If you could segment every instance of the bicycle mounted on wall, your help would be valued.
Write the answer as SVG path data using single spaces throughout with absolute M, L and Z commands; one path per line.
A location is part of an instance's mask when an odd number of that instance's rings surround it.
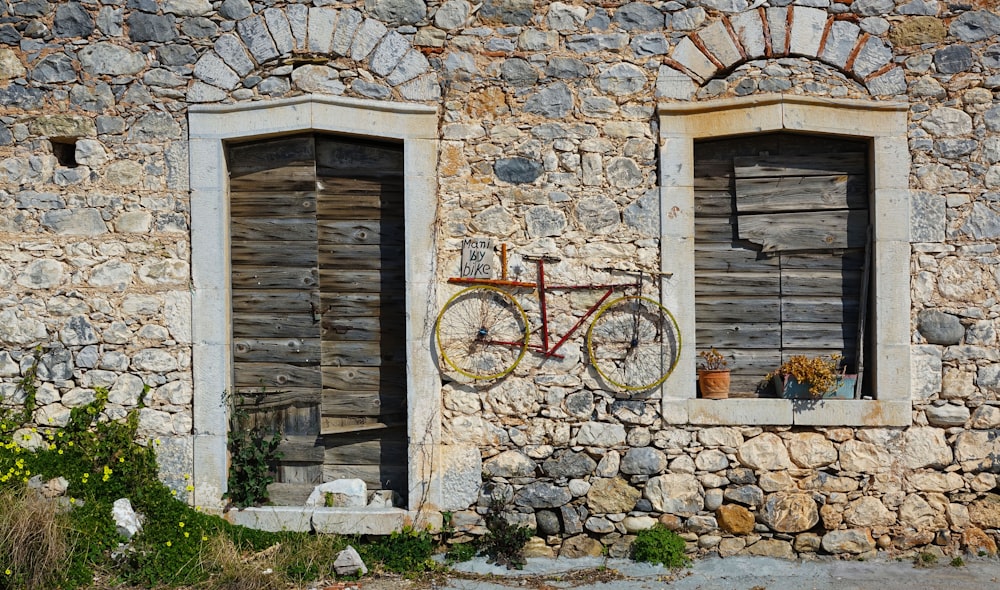
M 659 386 L 668 378 L 677 363 L 681 346 L 680 332 L 675 317 L 660 303 L 641 294 L 645 275 L 672 276 L 666 273 L 609 268 L 597 269 L 603 271 L 636 273 L 639 277 L 633 282 L 604 284 L 547 284 L 545 274 L 545 263 L 560 259 L 544 256 L 522 258 L 537 264 L 536 282 L 512 280 L 508 277 L 506 244 L 501 244 L 501 279 L 493 279 L 490 272 L 483 272 L 482 265 L 469 264 L 463 247 L 463 277 L 449 277 L 448 283 L 468 286 L 452 296 L 443 307 L 437 318 L 435 328 L 438 351 L 446 365 L 463 376 L 477 380 L 499 379 L 512 372 L 529 349 L 548 357 L 563 358 L 557 351 L 593 315 L 593 319 L 587 331 L 586 344 L 591 365 L 605 382 L 624 391 L 643 391 Z M 552 344 L 548 318 L 547 295 L 551 291 L 604 291 L 600 297 L 567 332 Z M 524 308 L 509 291 L 517 289 L 530 289 L 537 292 L 540 317 L 540 343 L 530 343 L 531 329 Z M 482 245 L 492 249 L 491 241 L 483 241 Z

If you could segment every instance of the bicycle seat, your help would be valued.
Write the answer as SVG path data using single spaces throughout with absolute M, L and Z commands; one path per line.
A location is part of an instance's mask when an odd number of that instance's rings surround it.
M 546 255 L 526 255 L 521 255 L 521 258 L 527 261 L 535 262 L 539 261 L 548 262 L 558 262 L 562 260 L 562 258 L 554 256 Z

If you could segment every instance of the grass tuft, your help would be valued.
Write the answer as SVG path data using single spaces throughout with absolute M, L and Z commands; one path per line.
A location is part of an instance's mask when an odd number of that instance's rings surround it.
M 54 587 L 64 566 L 71 549 L 69 540 L 66 514 L 60 512 L 55 501 L 45 498 L 23 486 L 0 489 L 0 554 L 9 556 L 8 564 L 0 574 L 0 588 L 24 588 L 30 590 Z

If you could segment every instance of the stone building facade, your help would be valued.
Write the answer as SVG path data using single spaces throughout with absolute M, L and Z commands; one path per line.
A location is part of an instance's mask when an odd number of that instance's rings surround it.
M 229 513 L 233 519 L 258 527 L 380 533 L 449 510 L 457 530 L 482 535 L 490 493 L 511 497 L 512 517 L 539 531 L 530 548 L 537 554 L 624 553 L 634 532 L 664 521 L 704 552 L 792 556 L 821 552 L 865 556 L 879 549 L 905 551 L 933 544 L 993 553 L 1000 523 L 1000 496 L 996 495 L 1000 429 L 997 247 L 1000 225 L 1000 14 L 990 0 L 681 0 L 664 2 L 495 0 L 280 1 L 276 0 L 0 0 L 0 378 L 4 404 L 18 404 L 17 381 L 41 344 L 38 426 L 57 427 L 100 386 L 108 389 L 110 418 L 139 407 L 142 439 L 157 444 L 163 479 L 182 493 L 193 475 L 192 504 L 221 509 L 226 477 L 226 392 L 232 390 L 227 144 L 310 131 L 402 143 L 404 166 L 405 280 L 387 287 L 406 300 L 406 506 L 349 510 L 277 506 Z M 868 192 L 872 223 L 869 381 L 863 399 L 798 404 L 784 399 L 701 400 L 695 392 L 698 328 L 696 313 L 695 146 L 716 139 L 781 133 L 856 139 L 869 145 Z M 622 266 L 664 273 L 648 292 L 674 311 L 684 343 L 676 370 L 659 389 L 638 395 L 616 393 L 588 366 L 582 338 L 569 342 L 559 359 L 529 355 L 505 379 L 472 384 L 441 369 L 433 343 L 437 311 L 455 290 L 445 279 L 458 273 L 462 241 L 475 236 L 508 243 L 512 273 L 531 274 L 530 255 L 560 257 L 547 269 L 554 281 L 602 282 Z M 585 299 L 568 295 L 551 301 L 554 329 L 563 332 Z

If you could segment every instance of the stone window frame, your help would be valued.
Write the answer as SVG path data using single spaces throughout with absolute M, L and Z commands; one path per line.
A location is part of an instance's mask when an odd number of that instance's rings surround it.
M 676 370 L 664 386 L 662 408 L 665 422 L 673 424 L 728 425 L 897 426 L 909 426 L 912 422 L 910 395 L 910 239 L 909 150 L 907 138 L 907 104 L 898 102 L 819 98 L 776 94 L 690 103 L 661 103 L 658 107 L 660 138 L 661 270 L 673 276 L 663 282 L 664 305 L 675 311 L 684 344 Z M 870 142 L 870 203 L 873 228 L 872 309 L 872 361 L 867 369 L 873 373 L 874 399 L 852 400 L 826 400 L 744 399 L 710 400 L 696 399 L 694 203 L 694 141 L 783 131 L 862 139 Z
M 433 106 L 315 95 L 307 95 L 290 99 L 222 105 L 193 105 L 188 112 L 191 209 L 192 309 L 194 402 L 193 482 L 195 504 L 211 510 L 221 508 L 228 475 L 227 437 L 228 415 L 225 394 L 232 390 L 230 247 L 226 143 L 312 131 L 402 142 L 404 162 L 405 276 L 406 324 L 408 472 L 408 509 L 338 509 L 294 507 L 261 507 L 229 512 L 229 518 L 238 523 L 271 530 L 316 530 L 320 532 L 385 534 L 433 513 L 442 503 L 442 483 L 434 471 L 441 438 L 440 391 L 435 362 L 430 353 L 435 296 L 435 223 L 437 207 L 438 109 Z

